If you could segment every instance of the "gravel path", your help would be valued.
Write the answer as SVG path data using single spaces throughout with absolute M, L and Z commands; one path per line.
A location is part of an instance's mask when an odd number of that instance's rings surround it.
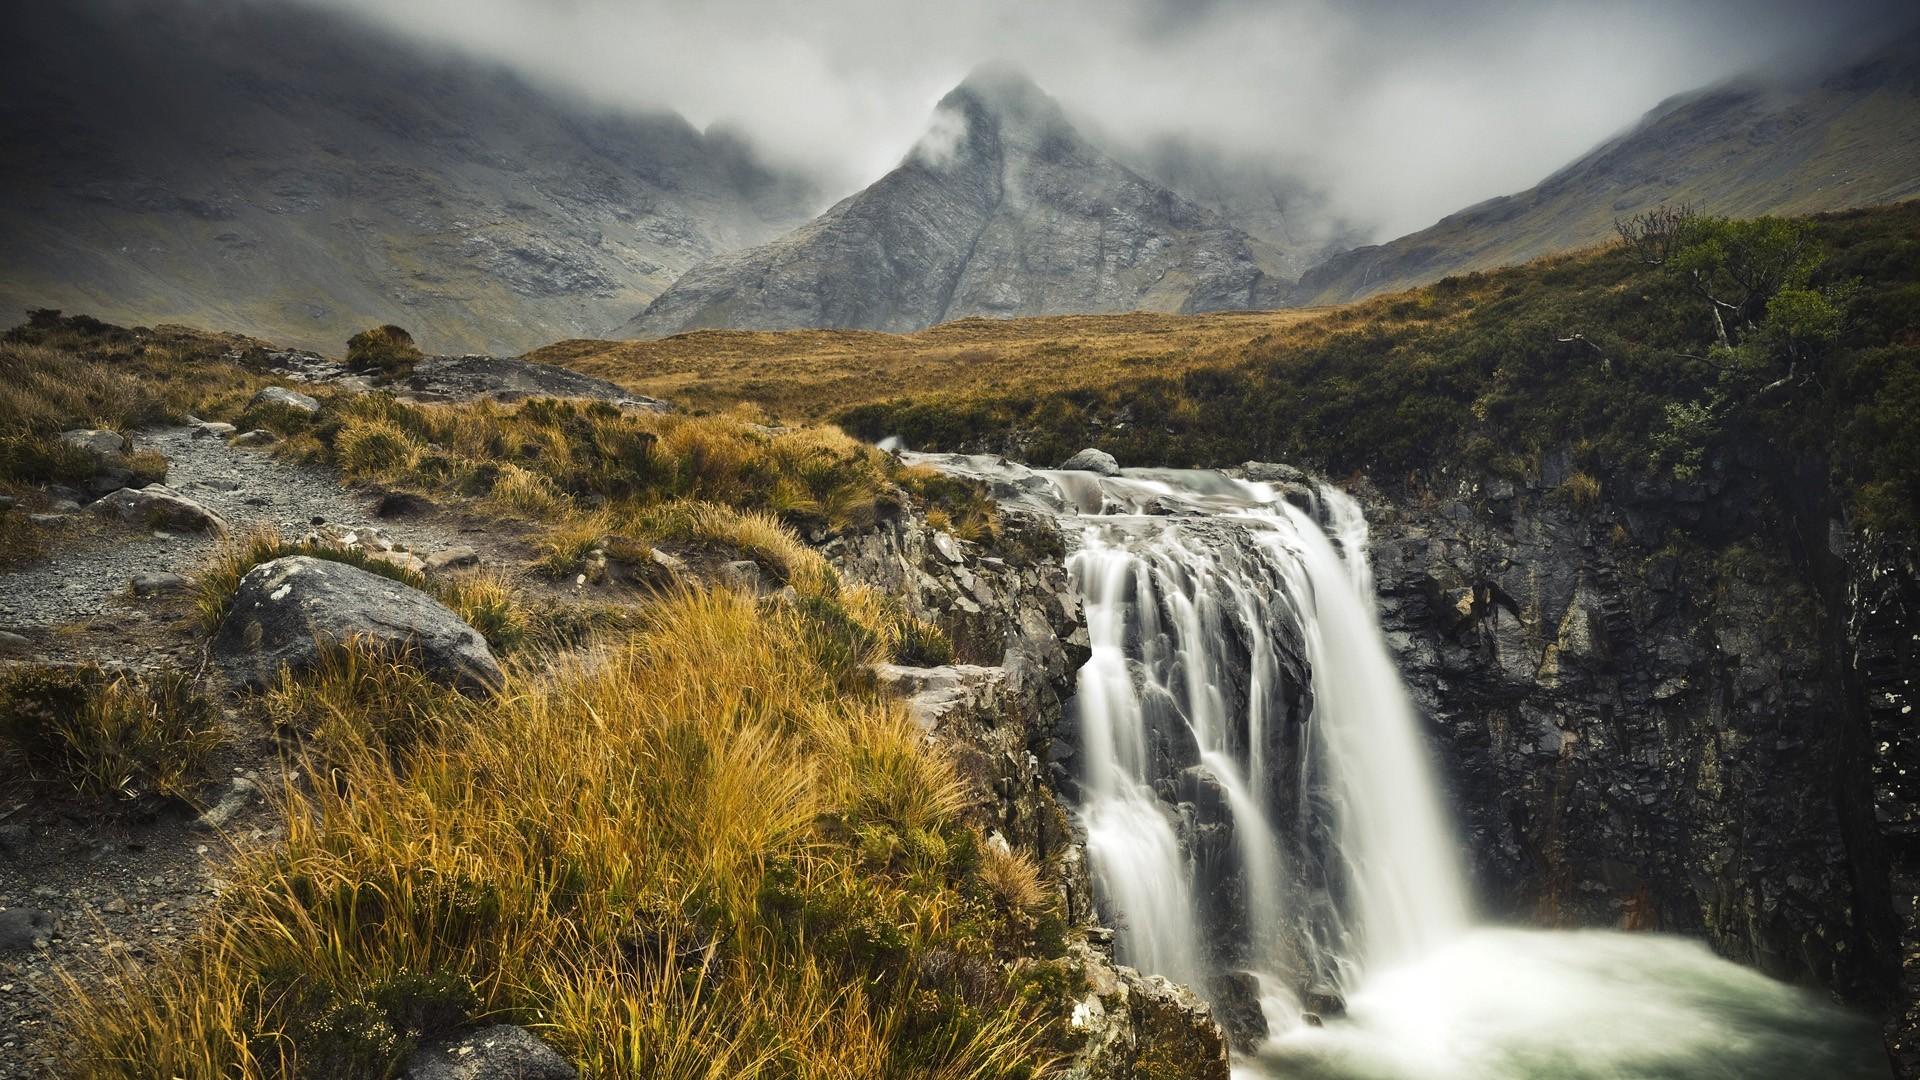
M 53 557 L 32 565 L 0 573 L 0 628 L 25 633 L 107 616 L 117 611 L 133 575 L 164 571 L 190 576 L 201 568 L 220 541 L 202 534 L 148 533 L 102 522 L 84 509 L 70 514 L 48 545 Z M 316 516 L 333 525 L 351 528 L 373 524 L 370 497 L 343 486 L 334 470 L 275 458 L 268 450 L 230 447 L 222 438 L 198 436 L 190 426 L 135 433 L 135 448 L 157 450 L 169 459 L 168 486 L 222 514 L 237 535 L 268 523 L 292 538 L 310 528 Z M 396 544 L 424 553 L 473 539 L 443 526 L 415 521 L 382 521 L 377 524 Z

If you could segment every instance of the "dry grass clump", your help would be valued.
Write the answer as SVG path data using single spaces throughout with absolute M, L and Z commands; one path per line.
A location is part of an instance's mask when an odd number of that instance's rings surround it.
M 434 591 L 445 604 L 482 635 L 496 652 L 509 653 L 523 643 L 533 631 L 533 620 L 528 611 L 526 597 L 513 576 L 497 567 L 457 573 L 435 582 Z
M 378 393 L 336 400 L 313 431 L 319 452 L 353 478 L 393 481 L 399 473 L 417 471 L 421 484 L 485 496 L 503 512 L 546 521 L 579 503 L 643 506 L 677 500 L 698 500 L 775 513 L 786 522 L 805 529 L 846 529 L 871 523 L 892 509 L 894 464 L 885 455 L 830 428 L 786 429 L 766 427 L 746 413 L 702 417 L 624 411 L 607 404 L 534 399 L 511 407 L 489 401 L 415 406 Z
M 101 990 L 79 991 L 68 1011 L 66 1075 L 81 1078 L 152 1076 L 390 1075 L 416 1041 L 479 1019 L 530 1024 L 588 1075 L 673 1078 L 911 1076 L 965 1080 L 1046 1073 L 1049 1019 L 1065 1013 L 1059 1001 L 1037 1001 L 1008 959 L 1063 947 L 1005 914 L 983 875 L 980 838 L 960 823 L 961 783 L 896 705 L 862 691 L 844 657 L 805 647 L 818 630 L 808 612 L 724 590 L 673 597 L 652 608 L 645 633 L 592 664 L 513 674 L 503 695 L 418 739 L 399 773 L 365 726 L 413 691 L 366 685 L 406 678 L 372 663 L 322 676 L 327 689 L 284 699 L 289 716 L 318 717 L 338 734 L 325 782 L 289 787 L 286 846 L 243 856 L 205 932 L 180 955 L 149 967 L 129 966 Z
M 166 673 L 144 678 L 108 674 L 93 666 L 21 665 L 0 673 L 0 756 L 13 758 L 26 776 L 67 787 L 87 799 L 132 800 L 150 794 L 184 797 L 203 773 L 206 760 L 220 742 L 215 710 L 183 673 Z

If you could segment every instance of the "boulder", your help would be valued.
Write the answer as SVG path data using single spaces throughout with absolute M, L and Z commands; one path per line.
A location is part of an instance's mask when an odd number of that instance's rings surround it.
M 1120 468 L 1116 459 L 1106 452 L 1092 448 L 1087 448 L 1073 455 L 1060 465 L 1061 470 L 1090 472 L 1103 476 L 1114 476 L 1119 474 Z
M 561 1055 L 525 1028 L 509 1025 L 496 1025 L 424 1046 L 407 1061 L 404 1074 L 405 1080 L 576 1080 L 578 1073 Z
M 230 444 L 237 447 L 253 447 L 270 445 L 280 440 L 279 436 L 267 429 L 254 429 L 235 436 L 230 440 Z
M 0 656 L 13 656 L 24 655 L 32 651 L 32 642 L 26 637 L 20 634 L 9 631 L 0 631 Z
M 204 421 L 194 426 L 193 438 L 223 438 L 233 435 L 237 429 L 234 424 L 223 422 L 210 422 Z
M 113 431 L 102 429 L 75 429 L 60 433 L 59 439 L 63 444 L 87 451 L 97 456 L 108 457 L 121 454 L 131 447 L 125 436 Z
M 121 488 L 90 504 L 88 508 L 94 512 L 110 516 L 127 523 L 177 531 L 225 532 L 227 524 L 219 514 L 200 503 L 160 484 L 153 484 L 143 488 Z
M 18 908 L 0 911 L 0 956 L 44 947 L 57 929 L 56 921 L 52 915 L 44 911 L 28 908 Z
M 188 591 L 191 585 L 188 579 L 181 575 L 163 571 L 135 575 L 130 582 L 132 592 L 137 597 L 145 598 Z
M 308 414 L 316 413 L 320 408 L 320 402 L 312 397 L 284 387 L 276 386 L 269 386 L 258 392 L 250 401 L 248 406 L 249 410 L 264 407 L 282 408 Z
M 194 827 L 204 831 L 218 832 L 224 828 L 253 801 L 258 791 L 258 786 L 251 780 L 244 777 L 234 777 L 230 782 L 229 787 L 214 804 L 206 809 L 194 822 Z
M 258 689 L 270 685 L 282 671 L 311 669 L 326 648 L 358 637 L 394 651 L 410 650 L 414 662 L 435 679 L 470 692 L 495 690 L 503 683 L 503 673 L 481 634 L 428 594 L 351 565 L 308 556 L 289 556 L 256 566 L 241 579 L 230 610 L 213 637 L 212 650 L 246 685 Z
M 481 560 L 473 548 L 465 546 L 457 546 L 434 552 L 426 557 L 424 561 L 425 569 L 435 572 L 477 566 Z
M 722 564 L 719 568 L 720 581 L 728 586 L 750 592 L 758 592 L 761 582 L 761 571 L 759 565 L 750 560 L 737 560 Z

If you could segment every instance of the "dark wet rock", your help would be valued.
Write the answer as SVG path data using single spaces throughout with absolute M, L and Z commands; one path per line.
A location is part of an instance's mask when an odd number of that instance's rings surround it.
M 185 532 L 225 532 L 227 527 L 224 518 L 201 503 L 160 484 L 151 484 L 144 488 L 123 488 L 107 495 L 87 506 L 90 511 L 115 518 L 125 523 L 154 528 Z
M 438 508 L 432 501 L 420 495 L 401 492 L 392 492 L 383 495 L 376 504 L 373 511 L 375 516 L 385 519 L 411 517 L 430 513 Z M 321 520 L 313 523 L 322 524 Z
M 533 397 L 573 398 L 602 401 L 630 408 L 660 412 L 671 410 L 666 402 L 638 395 L 614 383 L 550 365 L 523 360 L 480 355 L 430 356 L 417 363 L 404 383 L 411 395 L 422 399 L 459 401 L 483 398 L 512 401 Z
M 57 920 L 47 911 L 29 908 L 15 908 L 0 912 L 0 956 L 26 952 L 45 947 L 58 928 Z
M 1217 975 L 1208 989 L 1215 1018 L 1228 1036 L 1233 1052 L 1249 1053 L 1268 1038 L 1269 1028 L 1261 1005 L 1262 991 L 1258 978 L 1250 972 L 1237 971 Z
M 1076 453 L 1060 464 L 1060 470 L 1089 472 L 1104 476 L 1115 476 L 1121 471 L 1116 459 L 1110 454 L 1094 448 L 1087 448 Z
M 407 1080 L 576 1080 L 579 1072 L 558 1053 L 526 1028 L 509 1025 L 497 1025 L 477 1031 L 466 1033 L 431 1044 L 417 1051 L 407 1062 L 403 1076 Z
M 230 611 L 212 640 L 213 654 L 255 690 L 271 684 L 281 671 L 310 669 L 326 648 L 358 637 L 395 651 L 406 650 L 431 677 L 471 692 L 499 688 L 504 675 L 480 634 L 439 602 L 421 591 L 347 564 L 305 556 L 290 556 L 257 566 L 242 579 Z

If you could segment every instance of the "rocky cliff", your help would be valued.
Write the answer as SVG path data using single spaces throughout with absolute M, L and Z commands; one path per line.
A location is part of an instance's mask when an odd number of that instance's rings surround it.
M 992 64 L 977 71 L 940 102 L 926 136 L 895 170 L 793 233 L 763 246 L 716 257 L 691 270 L 622 329 L 626 336 L 651 337 L 704 328 L 780 329 L 810 327 L 910 331 L 969 315 L 1009 316 L 1134 310 L 1201 311 L 1275 306 L 1286 287 L 1278 253 L 1213 214 L 1121 165 L 1081 136 L 1053 100 L 1018 72 Z
M 1920 1076 L 1920 989 L 1911 972 L 1920 949 L 1915 821 L 1920 820 L 1910 686 L 1920 669 L 1920 583 L 1910 545 L 1855 530 L 1837 514 L 1820 466 L 1755 449 L 1717 459 L 1698 483 L 1640 483 L 1602 494 L 1583 488 L 1556 454 L 1527 482 L 1464 483 L 1451 498 L 1372 495 L 1382 613 L 1445 764 L 1485 903 L 1519 921 L 1664 930 L 1705 937 L 1721 953 L 1787 980 L 1827 988 L 1838 998 L 1886 1019 L 1887 1048 L 1900 1077 Z
M 1919 1075 L 1914 984 L 1900 961 L 1920 951 L 1914 880 L 1920 879 L 1920 786 L 1912 780 L 1911 681 L 1920 671 L 1920 578 L 1906 546 L 1853 533 L 1836 515 L 1816 467 L 1753 450 L 1713 460 L 1698 481 L 1593 486 L 1555 452 L 1527 480 L 1468 479 L 1446 494 L 1384 490 L 1363 481 L 1383 624 L 1429 730 L 1483 910 L 1496 918 L 1531 925 L 1658 930 L 1703 938 L 1724 955 L 1887 1018 L 1888 1049 L 1902 1076 Z M 1095 922 L 1074 827 L 1061 808 L 1072 797 L 1072 732 L 1062 726 L 1061 704 L 1086 637 L 1045 522 L 1015 517 L 1022 541 L 979 548 L 936 533 L 873 534 L 834 541 L 837 559 L 864 578 L 896 587 L 920 611 L 948 624 L 976 669 L 906 688 L 935 716 L 974 716 L 973 727 L 953 727 L 975 773 L 998 798 L 984 809 L 1004 836 L 1043 855 L 1065 888 L 1075 920 Z M 1216 1010 L 1231 1029 L 1234 1004 L 1215 987 Z

